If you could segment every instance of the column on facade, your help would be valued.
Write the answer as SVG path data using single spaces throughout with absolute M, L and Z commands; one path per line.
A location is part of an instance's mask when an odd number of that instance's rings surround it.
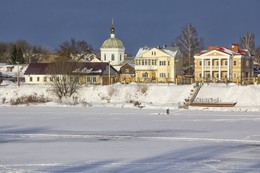
M 212 81 L 213 77 L 212 79 L 213 75 L 212 70 L 213 66 L 212 68 L 213 63 L 212 59 L 213 61 L 213 58 L 210 58 L 210 78 Z
M 219 67 L 218 71 L 219 77 L 218 75 L 218 80 L 221 80 L 221 58 L 219 56 L 219 62 L 218 65 L 219 65 L 218 69 Z
M 227 61 L 227 78 L 229 81 L 230 77 L 230 58 L 228 58 Z
M 201 70 L 202 74 L 202 78 L 204 78 L 204 59 L 203 56 L 201 60 L 202 62 L 202 72 Z

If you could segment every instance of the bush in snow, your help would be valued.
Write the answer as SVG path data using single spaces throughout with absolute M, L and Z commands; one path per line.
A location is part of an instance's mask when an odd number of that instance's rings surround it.
M 32 103 L 45 103 L 49 101 L 49 99 L 44 97 L 43 95 L 39 96 L 36 94 L 32 95 L 22 96 L 15 99 L 11 99 L 10 101 L 11 105 L 27 104 Z
M 6 100 L 6 98 L 4 96 L 2 99 L 2 104 L 5 104 Z

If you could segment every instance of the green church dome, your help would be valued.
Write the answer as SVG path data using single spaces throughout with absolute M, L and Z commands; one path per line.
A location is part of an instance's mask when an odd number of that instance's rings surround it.
M 105 40 L 101 47 L 102 48 L 124 48 L 124 46 L 121 40 L 120 40 L 116 38 L 110 38 L 106 40 Z

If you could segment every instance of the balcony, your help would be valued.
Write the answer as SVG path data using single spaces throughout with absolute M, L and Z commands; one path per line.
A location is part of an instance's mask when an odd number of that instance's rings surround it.
M 147 65 L 148 66 L 142 65 L 136 65 L 135 68 L 135 70 L 157 70 L 158 68 L 157 66 L 153 66 L 149 65 L 151 66 Z
M 220 71 L 224 71 L 222 70 L 227 71 L 228 67 L 229 66 L 221 66 L 220 69 Z M 219 70 L 219 66 L 212 66 L 212 71 L 218 71 Z M 209 66 L 204 66 L 203 70 L 204 68 L 204 71 L 210 71 L 211 67 Z

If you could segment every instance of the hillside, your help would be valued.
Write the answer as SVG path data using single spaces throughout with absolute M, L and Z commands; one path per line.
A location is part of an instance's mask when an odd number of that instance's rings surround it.
M 185 98 L 189 98 L 192 88 L 193 90 L 193 85 L 178 85 L 156 84 L 133 84 L 127 85 L 119 84 L 115 84 L 110 86 L 92 86 L 94 85 L 86 86 L 82 86 L 77 94 L 76 94 L 71 98 L 62 100 L 62 105 L 78 103 L 75 105 L 103 106 L 132 107 L 134 102 L 141 103 L 142 107 L 151 108 L 167 108 L 176 109 L 179 102 L 183 102 Z M 260 86 L 256 86 L 252 85 L 248 86 L 239 86 L 232 84 L 228 85 L 222 84 L 204 84 L 196 98 L 217 98 L 221 101 L 226 102 L 237 102 L 237 105 L 233 108 L 211 108 L 208 110 L 223 110 L 228 111 L 235 110 L 256 111 L 260 111 Z M 10 100 L 26 95 L 34 95 L 41 96 L 48 98 L 49 102 L 44 105 L 49 106 L 60 104 L 58 100 L 51 91 L 51 87 L 48 85 L 22 85 L 19 89 L 15 84 L 4 81 L 0 86 L 0 105 L 10 105 Z M 199 108 L 193 107 L 189 109 L 196 109 L 200 110 L 206 108 Z

